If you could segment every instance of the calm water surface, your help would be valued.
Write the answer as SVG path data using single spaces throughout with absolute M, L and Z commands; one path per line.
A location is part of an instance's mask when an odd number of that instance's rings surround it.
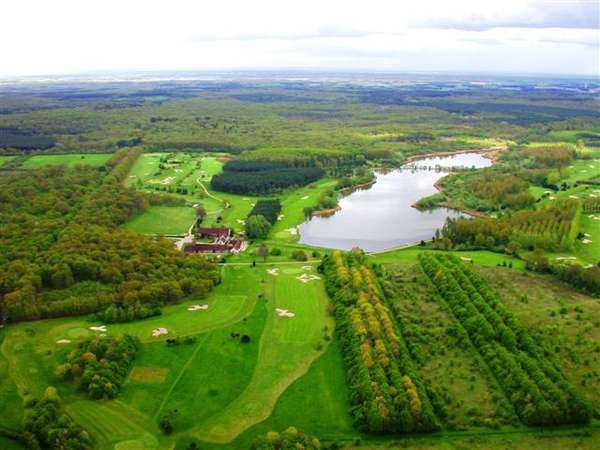
M 422 159 L 400 169 L 385 173 L 377 174 L 376 183 L 369 189 L 356 191 L 340 200 L 340 211 L 329 217 L 314 217 L 299 226 L 300 243 L 317 246 L 342 249 L 350 249 L 357 246 L 367 251 L 379 251 L 430 239 L 437 229 L 441 228 L 448 217 L 460 217 L 461 213 L 445 208 L 438 208 L 428 211 L 419 211 L 411 206 L 420 198 L 436 193 L 435 182 L 444 176 L 445 172 L 433 170 L 434 167 L 473 167 L 480 168 L 490 166 L 492 161 L 475 152 L 451 156 Z

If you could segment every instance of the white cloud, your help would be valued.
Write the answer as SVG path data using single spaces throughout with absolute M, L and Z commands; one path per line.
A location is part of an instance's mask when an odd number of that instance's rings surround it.
M 371 0 L 305 0 L 301 2 L 229 0 L 210 2 L 178 0 L 119 0 L 89 1 L 56 0 L 52 1 L 20 0 L 3 2 L 0 8 L 3 34 L 0 75 L 17 75 L 141 69 L 164 70 L 233 68 L 282 68 L 286 67 L 383 69 L 390 70 L 452 70 L 475 71 L 488 70 L 598 74 L 600 70 L 598 17 L 600 13 L 597 0 L 586 1 L 458 0 L 451 2 L 440 0 L 399 1 Z M 495 54 L 497 58 L 495 64 L 490 64 Z

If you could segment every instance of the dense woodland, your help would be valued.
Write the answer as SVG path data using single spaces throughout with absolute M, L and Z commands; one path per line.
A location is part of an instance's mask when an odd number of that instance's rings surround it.
M 0 304 L 3 320 L 11 321 L 97 312 L 112 304 L 132 304 L 136 302 L 154 305 L 175 302 L 190 294 L 205 294 L 219 279 L 212 263 L 204 259 L 188 257 L 175 250 L 170 242 L 158 240 L 124 231 L 117 227 L 149 205 L 151 199 L 143 194 L 124 188 L 122 183 L 140 150 L 123 149 L 116 153 L 106 166 L 99 169 L 51 167 L 36 170 L 5 173 L 0 179 L 0 245 L 3 251 L 0 257 Z
M 292 168 L 283 164 L 266 161 L 259 162 L 238 160 L 228 162 L 224 165 L 222 173 L 214 176 L 211 180 L 211 186 L 214 190 L 239 194 L 255 194 L 260 195 L 273 193 L 292 186 L 302 186 L 317 180 L 324 175 L 324 171 L 318 167 L 304 167 Z

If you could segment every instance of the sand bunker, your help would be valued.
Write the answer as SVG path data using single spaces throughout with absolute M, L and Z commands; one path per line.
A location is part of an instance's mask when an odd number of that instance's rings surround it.
M 209 306 L 208 304 L 204 304 L 200 305 L 201 304 L 194 304 L 196 305 L 192 305 L 186 309 L 189 311 L 192 311 L 207 310 Z
M 277 221 L 278 221 L 282 220 L 285 216 L 282 214 L 281 214 L 277 217 Z
M 296 278 L 296 279 L 304 283 L 308 283 L 308 282 L 321 279 L 320 277 L 316 275 L 308 274 L 305 273 L 297 277 Z
M 293 227 L 291 228 L 289 228 L 284 231 L 286 231 L 291 234 L 293 235 L 297 235 L 298 233 L 298 232 L 297 228 Z
M 164 185 L 168 184 L 172 184 L 171 183 L 174 179 L 174 177 L 170 177 L 172 176 L 168 177 L 161 181 L 160 183 Z
M 92 331 L 103 332 L 103 333 L 107 332 L 107 326 L 105 325 L 101 325 L 103 326 L 92 326 L 88 328 Z
M 267 273 L 271 275 L 277 276 L 280 274 L 278 273 L 279 269 L 277 268 L 273 268 L 271 269 L 267 269 Z
M 58 344 L 67 344 L 71 342 L 71 340 L 67 339 L 60 339 L 55 342 Z
M 300 199 L 305 200 L 309 198 L 309 196 L 308 195 L 303 197 Z
M 583 239 L 581 242 L 584 244 L 591 244 L 593 241 L 589 239 Z
M 578 199 L 579 197 L 574 195 L 570 195 L 569 198 L 574 199 Z
M 564 256 L 560 257 L 557 257 L 556 260 L 576 260 L 577 258 L 573 256 Z
M 152 332 L 152 336 L 157 337 L 164 334 L 168 334 L 168 330 L 166 328 L 161 327 L 154 329 Z
M 276 310 L 277 314 L 281 317 L 291 318 L 295 317 L 295 314 L 291 312 L 286 309 L 276 308 Z
M 304 265 L 306 266 L 302 266 L 302 269 L 306 271 L 309 270 L 313 269 L 312 268 L 312 266 L 308 265 Z
M 555 200 L 557 198 L 553 196 L 551 196 L 547 197 L 551 200 Z
M 463 261 L 472 262 L 472 259 L 467 257 L 461 257 L 459 258 Z
M 240 219 L 236 219 L 237 223 L 241 225 L 245 225 L 245 220 Z

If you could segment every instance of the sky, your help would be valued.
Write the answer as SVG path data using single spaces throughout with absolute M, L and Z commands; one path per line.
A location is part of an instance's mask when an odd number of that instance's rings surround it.
M 44 75 L 98 72 L 257 69 L 302 69 L 413 72 L 439 72 L 577 74 L 600 77 L 600 0 L 360 0 L 163 0 L 5 0 L 0 3 L 0 22 L 2 33 L 0 44 L 0 76 Z

